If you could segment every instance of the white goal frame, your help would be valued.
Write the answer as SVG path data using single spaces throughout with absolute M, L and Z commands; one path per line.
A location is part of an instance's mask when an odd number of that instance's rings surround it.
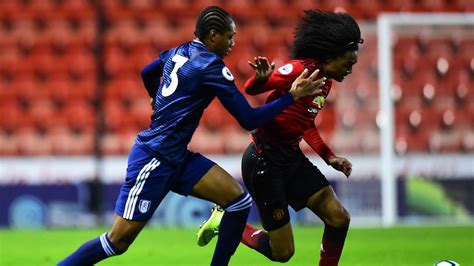
M 394 225 L 397 221 L 396 173 L 395 169 L 396 157 L 394 149 L 395 138 L 394 133 L 395 126 L 394 121 L 394 106 L 391 95 L 393 62 L 392 57 L 392 32 L 394 27 L 407 26 L 433 26 L 474 25 L 474 13 L 386 13 L 378 16 L 377 21 L 378 61 L 379 89 L 379 112 L 378 116 L 380 129 L 380 134 L 381 162 L 380 166 L 382 202 L 382 222 L 384 226 L 389 226 Z

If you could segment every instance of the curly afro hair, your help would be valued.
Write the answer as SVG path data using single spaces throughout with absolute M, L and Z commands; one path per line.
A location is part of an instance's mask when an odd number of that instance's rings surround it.
M 318 10 L 305 10 L 303 15 L 300 18 L 294 34 L 294 41 L 291 50 L 291 55 L 292 59 L 304 59 L 311 58 L 323 61 L 340 56 L 348 51 L 357 51 L 359 44 L 364 42 L 362 41 L 360 29 L 357 23 L 349 14 L 341 12 L 330 12 Z

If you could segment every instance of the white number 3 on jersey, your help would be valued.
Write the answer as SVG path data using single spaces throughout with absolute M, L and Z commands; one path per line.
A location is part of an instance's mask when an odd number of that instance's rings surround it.
M 178 84 L 178 78 L 177 73 L 178 69 L 182 67 L 189 59 L 180 55 L 174 55 L 172 59 L 173 62 L 175 62 L 174 68 L 170 74 L 171 81 L 169 85 L 170 86 L 164 86 L 162 90 L 162 95 L 165 97 L 169 96 L 173 93 L 174 93 L 177 88 Z

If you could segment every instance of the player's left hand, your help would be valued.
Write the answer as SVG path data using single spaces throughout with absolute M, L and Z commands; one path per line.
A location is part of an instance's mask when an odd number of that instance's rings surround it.
M 254 63 L 248 60 L 248 64 L 255 70 L 255 80 L 258 82 L 263 83 L 267 81 L 269 77 L 272 73 L 275 68 L 275 63 L 273 62 L 270 64 L 268 59 L 266 57 L 258 56 L 259 57 L 254 57 Z
M 349 160 L 343 157 L 333 156 L 332 155 L 329 159 L 329 164 L 335 169 L 342 172 L 347 176 L 345 177 L 349 177 L 352 171 L 352 165 Z

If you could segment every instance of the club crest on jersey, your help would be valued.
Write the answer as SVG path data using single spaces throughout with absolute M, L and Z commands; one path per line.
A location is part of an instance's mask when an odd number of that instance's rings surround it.
M 233 81 L 234 79 L 234 77 L 228 68 L 229 67 L 224 66 L 222 70 L 222 73 L 225 78 L 229 81 Z
M 151 201 L 147 200 L 140 200 L 138 208 L 141 213 L 145 213 L 149 211 L 151 205 Z
M 318 96 L 314 98 L 312 102 L 318 107 L 316 108 L 322 109 L 323 105 L 324 107 L 325 101 L 325 97 L 321 96 Z
M 281 74 L 286 75 L 290 74 L 293 70 L 293 65 L 291 64 L 287 64 L 283 66 L 282 65 L 279 69 L 278 67 L 278 70 Z
M 283 209 L 276 209 L 273 213 L 273 218 L 276 220 L 280 220 L 284 218 L 285 212 Z

